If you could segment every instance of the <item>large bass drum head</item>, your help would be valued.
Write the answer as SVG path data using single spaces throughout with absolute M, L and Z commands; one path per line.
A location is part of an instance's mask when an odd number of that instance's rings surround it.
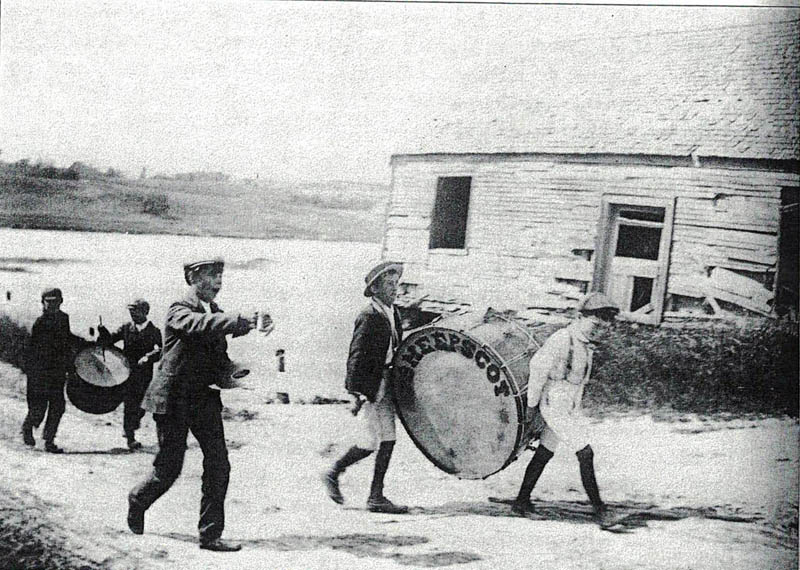
M 522 410 L 516 382 L 509 370 L 503 366 L 502 358 L 490 346 L 484 346 L 466 333 L 441 327 L 428 327 L 412 334 L 403 342 L 394 360 L 393 390 L 399 417 L 416 446 L 440 469 L 464 479 L 482 479 L 504 468 L 514 457 L 521 434 L 519 418 Z

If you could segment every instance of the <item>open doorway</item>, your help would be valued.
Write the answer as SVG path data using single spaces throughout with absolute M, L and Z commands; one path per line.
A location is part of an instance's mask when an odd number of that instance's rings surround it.
M 599 225 L 592 290 L 602 291 L 616 301 L 622 310 L 642 322 L 657 323 L 661 320 L 669 259 L 674 206 L 672 200 L 667 200 L 610 195 L 604 196 Z

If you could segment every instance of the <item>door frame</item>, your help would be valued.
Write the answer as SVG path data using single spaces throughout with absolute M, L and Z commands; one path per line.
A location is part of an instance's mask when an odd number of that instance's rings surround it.
M 609 193 L 601 195 L 601 207 L 595 243 L 594 265 L 590 287 L 591 291 L 605 292 L 611 260 L 616 249 L 618 230 L 618 224 L 614 223 L 613 214 L 615 207 L 633 206 L 663 208 L 664 212 L 663 228 L 659 245 L 658 276 L 654 281 L 651 299 L 652 311 L 648 314 L 629 314 L 637 321 L 655 324 L 661 323 L 668 280 L 674 219 L 675 198 L 648 197 Z

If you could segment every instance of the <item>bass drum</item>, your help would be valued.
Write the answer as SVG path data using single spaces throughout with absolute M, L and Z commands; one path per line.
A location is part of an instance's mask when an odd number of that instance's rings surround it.
M 93 414 L 106 414 L 116 409 L 123 400 L 130 371 L 129 363 L 121 351 L 113 347 L 103 348 L 99 346 L 93 346 L 79 351 L 74 360 L 74 364 L 77 375 L 70 377 L 67 383 L 67 395 L 74 406 L 85 412 Z
M 489 311 L 484 317 L 465 316 L 441 321 L 411 333 L 400 345 L 393 362 L 393 391 L 398 415 L 410 437 L 425 456 L 443 471 L 465 479 L 483 479 L 503 469 L 524 450 L 530 439 L 524 424 L 530 358 L 549 335 L 563 325 L 545 324 L 530 328 L 501 314 Z

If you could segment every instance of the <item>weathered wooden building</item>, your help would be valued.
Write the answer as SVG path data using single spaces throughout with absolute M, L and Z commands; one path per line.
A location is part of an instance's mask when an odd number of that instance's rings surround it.
M 383 257 L 406 262 L 400 303 L 417 303 L 423 311 L 444 312 L 467 306 L 485 306 L 538 313 L 570 308 L 583 291 L 600 290 L 611 294 L 634 319 L 652 323 L 689 318 L 724 318 L 738 314 L 773 316 L 797 304 L 797 216 L 800 146 L 798 111 L 800 21 L 744 25 L 690 32 L 583 40 L 547 46 L 515 66 L 513 80 L 506 73 L 503 84 L 481 86 L 442 115 L 415 152 L 392 156 L 392 193 L 385 224 Z

